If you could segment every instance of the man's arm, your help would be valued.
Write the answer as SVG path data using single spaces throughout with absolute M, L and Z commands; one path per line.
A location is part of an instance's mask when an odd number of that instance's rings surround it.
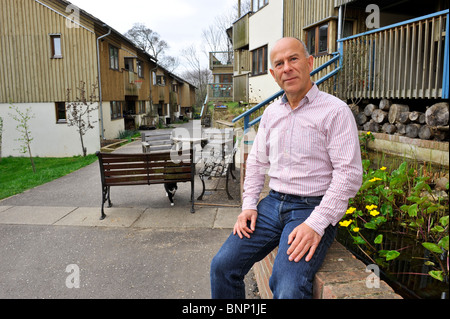
M 234 235 L 238 235 L 242 239 L 244 236 L 250 239 L 250 235 L 255 231 L 257 216 L 257 207 L 262 189 L 264 186 L 266 173 L 269 168 L 269 152 L 266 141 L 267 137 L 265 127 L 266 121 L 266 117 L 263 115 L 259 129 L 254 141 L 252 149 L 247 159 L 246 168 L 246 173 L 244 185 L 243 204 L 243 210 L 236 223 L 234 229 Z
M 289 260 L 299 262 L 306 255 L 306 262 L 310 261 L 324 234 L 325 230 L 330 224 L 336 225 L 343 216 L 348 207 L 348 200 L 356 195 L 360 188 L 362 183 L 362 166 L 360 148 L 358 133 L 355 121 L 349 109 L 342 107 L 338 111 L 330 120 L 328 124 L 328 145 L 327 147 L 334 171 L 332 181 L 321 203 L 313 212 L 307 220 L 293 231 L 289 237 L 288 245 L 291 245 L 287 252 L 289 256 Z

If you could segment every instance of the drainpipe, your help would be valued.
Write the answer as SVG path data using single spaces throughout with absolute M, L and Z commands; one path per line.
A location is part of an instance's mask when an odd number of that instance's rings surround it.
M 102 101 L 102 93 L 101 74 L 100 59 L 99 44 L 101 39 L 105 38 L 111 34 L 112 30 L 113 29 L 109 28 L 109 32 L 106 34 L 97 38 L 97 55 L 98 69 L 99 99 L 100 116 L 101 126 L 101 136 L 103 141 L 105 139 L 104 132 L 104 127 Z M 104 28 L 108 25 L 104 24 L 103 26 Z
M 342 4 L 339 8 L 338 28 L 338 40 L 342 39 L 343 29 L 344 24 L 343 17 L 343 7 Z M 343 44 L 342 42 L 338 42 L 338 51 L 340 55 L 340 67 L 342 67 L 343 61 Z

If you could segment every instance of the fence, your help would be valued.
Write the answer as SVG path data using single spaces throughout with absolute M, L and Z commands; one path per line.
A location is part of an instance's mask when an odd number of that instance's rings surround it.
M 448 98 L 448 82 L 449 40 L 448 36 L 449 24 L 449 9 L 361 34 L 338 40 L 342 43 L 341 52 L 343 61 L 340 84 L 340 96 L 347 99 L 352 97 L 367 98 Z

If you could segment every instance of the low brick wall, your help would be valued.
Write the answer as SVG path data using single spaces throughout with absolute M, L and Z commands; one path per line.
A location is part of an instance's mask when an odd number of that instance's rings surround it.
M 317 274 L 314 281 L 313 294 L 313 299 L 402 299 L 402 297 L 394 292 L 392 288 L 383 281 L 379 280 L 379 287 L 369 288 L 365 281 L 371 273 L 366 272 L 366 265 L 357 259 L 343 246 L 336 242 L 331 246 L 323 265 Z M 255 265 L 253 269 L 254 271 L 260 294 L 262 299 L 272 299 L 273 295 L 269 287 L 269 279 L 271 275 L 274 261 L 277 253 L 277 248 L 263 260 Z

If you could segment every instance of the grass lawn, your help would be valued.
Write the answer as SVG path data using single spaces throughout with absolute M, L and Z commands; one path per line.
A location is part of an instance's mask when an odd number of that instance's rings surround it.
M 0 200 L 23 192 L 27 190 L 54 180 L 84 167 L 96 161 L 97 157 L 94 155 L 90 155 L 85 158 L 84 157 L 62 158 L 34 158 L 36 169 L 36 173 L 34 175 L 29 158 L 16 158 L 11 157 L 1 159 L 0 164 Z

